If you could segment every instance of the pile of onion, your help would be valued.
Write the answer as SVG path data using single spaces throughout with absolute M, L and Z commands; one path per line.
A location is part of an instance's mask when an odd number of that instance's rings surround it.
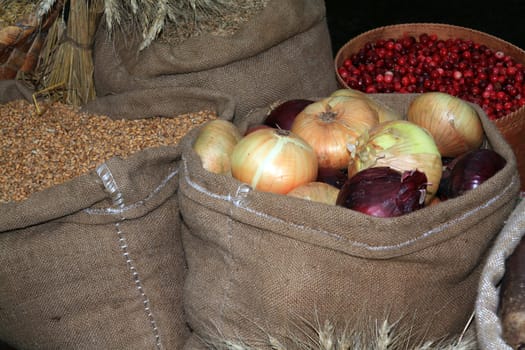
M 262 124 L 253 126 L 243 137 L 231 122 L 220 120 L 211 121 L 202 128 L 193 146 L 201 158 L 204 168 L 214 173 L 229 174 L 257 190 L 282 194 L 322 203 L 342 206 L 378 217 L 389 217 L 403 215 L 440 201 L 456 197 L 477 187 L 504 167 L 506 160 L 493 150 L 481 149 L 484 133 L 479 115 L 470 104 L 454 96 L 438 92 L 423 93 L 414 98 L 408 107 L 405 121 L 400 115 L 357 90 L 343 89 L 317 101 L 298 99 L 283 102 L 271 110 Z

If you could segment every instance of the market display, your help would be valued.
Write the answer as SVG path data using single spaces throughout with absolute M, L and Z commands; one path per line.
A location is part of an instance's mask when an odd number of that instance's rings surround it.
M 40 1 L 34 4 L 0 0 L 0 18 L 12 12 L 8 22 L 0 22 L 0 335 L 0 345 L 23 349 L 56 348 L 217 350 L 412 349 L 491 350 L 509 345 L 520 350 L 525 344 L 523 281 L 523 214 L 524 178 L 525 50 L 481 32 L 446 24 L 416 23 L 380 27 L 353 38 L 332 57 L 324 0 L 174 1 Z M 489 323 L 497 332 L 483 331 Z

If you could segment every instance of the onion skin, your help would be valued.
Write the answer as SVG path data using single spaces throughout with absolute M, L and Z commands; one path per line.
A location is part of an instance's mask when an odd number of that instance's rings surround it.
M 454 157 L 480 147 L 483 141 L 484 133 L 479 116 L 474 108 L 465 101 L 457 97 L 441 92 L 427 92 L 416 97 L 411 103 L 407 111 L 407 120 L 415 123 L 428 130 L 432 135 L 437 145 L 440 152 L 443 157 Z
M 231 170 L 231 165 L 230 156 L 236 144 L 241 140 L 242 136 L 238 128 L 232 123 L 228 121 L 220 119 L 216 119 L 208 122 L 200 129 L 199 133 L 194 142 L 193 148 L 200 158 L 204 169 L 217 174 L 230 174 Z
M 419 171 L 407 171 L 402 173 L 388 167 L 375 167 L 362 170 L 347 180 L 341 189 L 335 204 L 373 216 L 380 217 L 393 217 L 403 215 L 414 211 L 424 207 L 424 202 L 427 180 L 425 174 Z
M 327 204 L 331 205 L 335 205 L 337 197 L 339 193 L 339 189 L 333 186 L 323 182 L 314 181 L 297 187 L 290 191 L 287 195 L 308 200 Z
M 323 168 L 341 169 L 347 166 L 350 159 L 350 154 L 347 149 L 347 143 L 353 143 L 360 135 L 380 123 L 377 114 L 364 100 L 355 98 L 339 96 L 325 98 L 309 105 L 295 118 L 291 131 L 302 138 L 311 145 L 317 154 L 319 166 Z
M 442 158 L 432 137 L 425 129 L 411 122 L 404 120 L 396 120 L 382 123 L 375 127 L 368 133 L 361 136 L 354 145 L 349 145 L 353 157 L 348 167 L 348 173 L 349 179 L 360 171 L 372 167 L 389 167 L 400 172 L 416 170 L 423 172 L 428 180 L 427 194 L 425 201 L 427 205 L 437 193 L 442 175 Z
M 279 104 L 271 110 L 265 119 L 264 124 L 271 127 L 286 130 L 290 130 L 293 123 L 296 117 L 305 107 L 314 102 L 314 101 L 306 99 L 291 99 L 293 100 L 288 100 Z
M 440 198 L 444 200 L 457 197 L 468 191 L 475 189 L 488 179 L 493 176 L 506 165 L 506 160 L 495 151 L 487 149 L 478 149 L 466 153 L 454 159 L 445 169 L 443 173 L 443 178 L 440 184 L 439 191 Z
M 317 177 L 318 165 L 315 153 L 311 146 L 298 136 L 286 130 L 269 128 L 257 130 L 242 138 L 235 147 L 231 156 L 233 177 L 249 185 L 256 190 L 284 194 L 301 185 L 314 181 Z
M 358 90 L 348 88 L 346 89 L 341 89 L 337 90 L 330 95 L 334 97 L 337 96 L 344 96 L 364 99 L 364 100 L 368 102 L 370 106 L 378 113 L 379 122 L 381 123 L 387 121 L 395 120 L 399 120 L 403 119 L 403 115 L 387 106 L 375 100 L 370 96 Z

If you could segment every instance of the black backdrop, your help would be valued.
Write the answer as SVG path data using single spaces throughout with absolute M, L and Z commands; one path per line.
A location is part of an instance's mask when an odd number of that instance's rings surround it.
M 332 40 L 334 55 L 340 47 L 353 37 L 376 27 L 393 24 L 420 22 L 431 22 L 457 25 L 479 30 L 497 37 L 525 49 L 525 0 L 498 0 L 491 2 L 476 0 L 375 0 L 326 0 L 327 18 Z

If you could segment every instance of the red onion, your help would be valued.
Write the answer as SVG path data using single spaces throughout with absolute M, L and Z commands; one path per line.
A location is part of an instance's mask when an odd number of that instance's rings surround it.
M 370 215 L 378 217 L 393 217 L 402 215 L 424 207 L 426 193 L 427 179 L 425 174 L 417 170 L 400 172 L 388 167 L 371 167 L 363 170 L 357 173 L 346 181 L 340 191 L 335 204 Z
M 293 99 L 281 103 L 271 110 L 267 117 L 265 119 L 264 124 L 274 128 L 278 128 L 286 130 L 290 130 L 293 122 L 298 114 L 307 106 L 314 102 L 306 99 Z
M 468 191 L 476 188 L 488 179 L 494 175 L 506 165 L 506 160 L 495 151 L 488 149 L 478 149 L 463 154 L 455 158 L 445 167 L 439 189 L 439 195 L 442 200 L 458 197 Z
M 318 172 L 317 181 L 326 183 L 335 187 L 339 189 L 341 188 L 348 177 L 347 173 L 347 169 L 341 169 L 327 168 L 319 167 Z

